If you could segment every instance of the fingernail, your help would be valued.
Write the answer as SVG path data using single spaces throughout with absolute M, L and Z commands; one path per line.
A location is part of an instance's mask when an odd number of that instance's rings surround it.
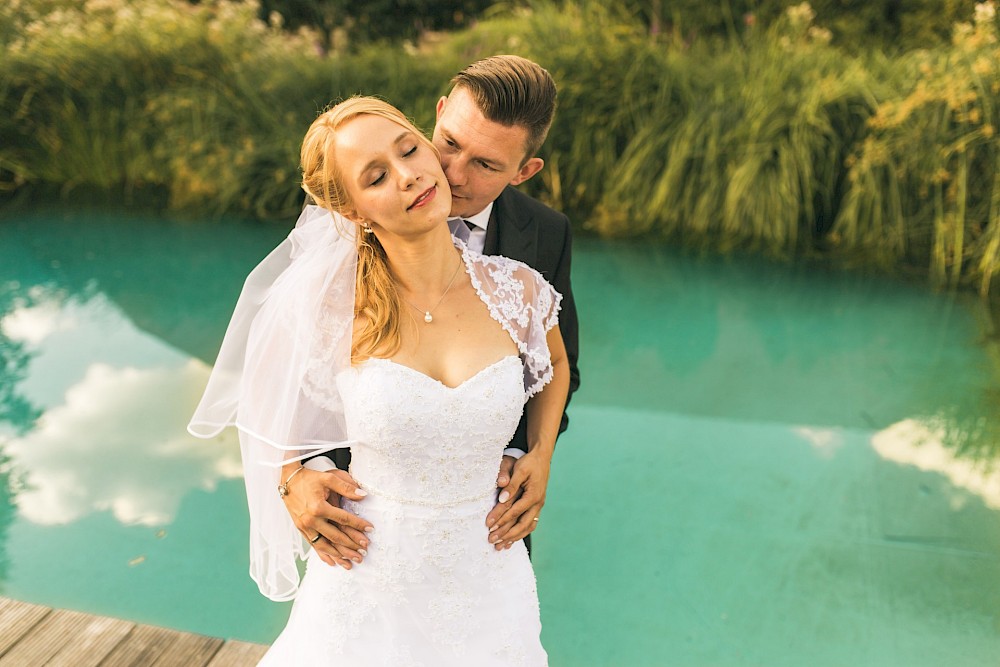
M 510 495 L 506 490 L 505 490 L 500 493 L 498 500 L 501 504 L 505 502 L 509 499 Z
M 512 542 L 507 542 L 506 547 L 504 548 L 509 549 L 511 548 L 513 543 Z
M 367 552 L 366 550 L 362 548 L 363 549 L 359 549 L 358 552 L 359 553 L 363 556 L 367 556 Z
M 505 485 L 509 482 L 509 478 L 505 476 L 502 476 L 498 478 L 498 483 Z
M 370 534 L 374 532 L 374 527 L 370 526 L 366 527 L 365 526 L 364 532 Z
M 361 559 L 360 557 L 356 557 L 352 559 L 354 562 L 359 564 L 361 563 Z
M 356 489 L 355 494 L 364 497 L 368 495 L 367 491 L 362 488 L 358 487 L 360 488 Z
M 491 518 L 490 517 L 487 521 L 486 525 L 489 527 L 494 525 L 495 523 L 495 519 Z
M 492 536 L 488 539 L 491 544 L 495 544 L 500 542 L 500 540 L 499 536 L 495 535 L 490 535 Z
M 489 530 L 490 533 L 492 533 L 500 526 L 497 524 L 495 525 L 493 525 Z

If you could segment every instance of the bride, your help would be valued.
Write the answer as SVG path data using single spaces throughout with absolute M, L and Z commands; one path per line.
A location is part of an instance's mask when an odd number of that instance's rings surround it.
M 293 232 L 247 279 L 206 392 L 189 428 L 196 436 L 211 437 L 229 423 L 239 428 L 251 518 L 251 574 L 264 594 L 276 600 L 296 599 L 287 625 L 260 665 L 545 665 L 535 580 L 523 542 L 500 552 L 492 547 L 483 519 L 496 502 L 496 474 L 527 400 L 529 455 L 549 465 L 569 386 L 568 362 L 557 322 L 560 296 L 536 271 L 514 260 L 479 255 L 451 236 L 446 222 L 452 198 L 434 146 L 396 109 L 375 98 L 354 97 L 317 117 L 302 144 L 303 188 L 320 206 L 306 208 Z M 351 481 L 356 491 L 344 497 L 357 547 L 347 568 L 327 567 L 296 530 L 280 499 L 293 491 L 301 460 L 340 447 L 352 448 Z M 296 559 L 306 557 L 308 567 L 300 585 Z

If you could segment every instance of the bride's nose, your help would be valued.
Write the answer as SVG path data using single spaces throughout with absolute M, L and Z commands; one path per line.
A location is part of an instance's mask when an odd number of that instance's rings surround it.
M 421 178 L 419 171 L 408 165 L 400 166 L 398 171 L 399 177 L 399 184 L 401 189 L 407 190 L 417 184 Z

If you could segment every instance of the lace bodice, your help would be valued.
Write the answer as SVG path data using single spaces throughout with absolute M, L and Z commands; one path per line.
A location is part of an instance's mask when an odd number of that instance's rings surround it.
M 486 305 L 492 318 L 500 324 L 517 346 L 522 370 L 523 402 L 540 391 L 551 380 L 553 371 L 546 335 L 557 323 L 562 297 L 538 272 L 523 263 L 500 256 L 485 256 L 471 250 L 460 240 L 452 239 L 462 254 L 466 271 L 479 297 Z M 339 410 L 345 389 L 332 377 L 329 369 L 339 367 L 336 354 L 351 325 L 337 318 L 335 308 L 331 307 L 318 319 L 312 353 L 309 358 L 303 389 L 311 401 L 332 410 Z M 345 297 L 339 292 L 331 292 L 326 299 L 332 304 Z
M 398 502 L 447 507 L 487 496 L 495 491 L 497 471 L 502 453 L 517 427 L 524 399 L 521 360 L 515 356 L 507 356 L 485 368 L 453 389 L 418 371 L 385 359 L 373 358 L 339 375 L 337 381 L 345 401 L 345 413 L 349 435 L 358 443 L 352 447 L 352 474 L 370 493 Z

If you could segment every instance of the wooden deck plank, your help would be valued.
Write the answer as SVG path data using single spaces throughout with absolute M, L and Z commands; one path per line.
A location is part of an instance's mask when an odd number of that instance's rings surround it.
M 115 648 L 132 630 L 136 624 L 131 622 L 105 617 L 92 616 L 89 623 L 84 626 L 77 635 L 69 640 L 62 650 L 49 660 L 48 667 L 98 667 Z
M 169 651 L 163 653 L 155 662 L 151 663 L 150 667 L 183 667 L 202 666 L 207 664 L 223 645 L 224 641 L 220 639 L 178 631 L 175 641 L 171 645 Z
M 150 667 L 239 667 L 255 665 L 267 650 L 267 646 L 234 640 L 230 641 L 111 618 L 65 610 L 58 610 L 0 597 L 0 667 Z
M 151 664 L 169 650 L 176 639 L 177 631 L 147 625 L 139 624 L 107 657 L 100 667 L 145 667 Z
M 79 634 L 86 625 L 90 623 L 93 617 L 79 612 L 63 610 L 55 610 L 50 613 L 31 630 L 27 635 L 0 658 L 0 666 L 44 665 L 59 652 L 71 639 Z
M 0 656 L 4 655 L 34 627 L 52 612 L 50 608 L 23 602 L 7 598 L 0 598 Z
M 268 650 L 268 646 L 229 639 L 206 667 L 244 667 L 256 665 Z

